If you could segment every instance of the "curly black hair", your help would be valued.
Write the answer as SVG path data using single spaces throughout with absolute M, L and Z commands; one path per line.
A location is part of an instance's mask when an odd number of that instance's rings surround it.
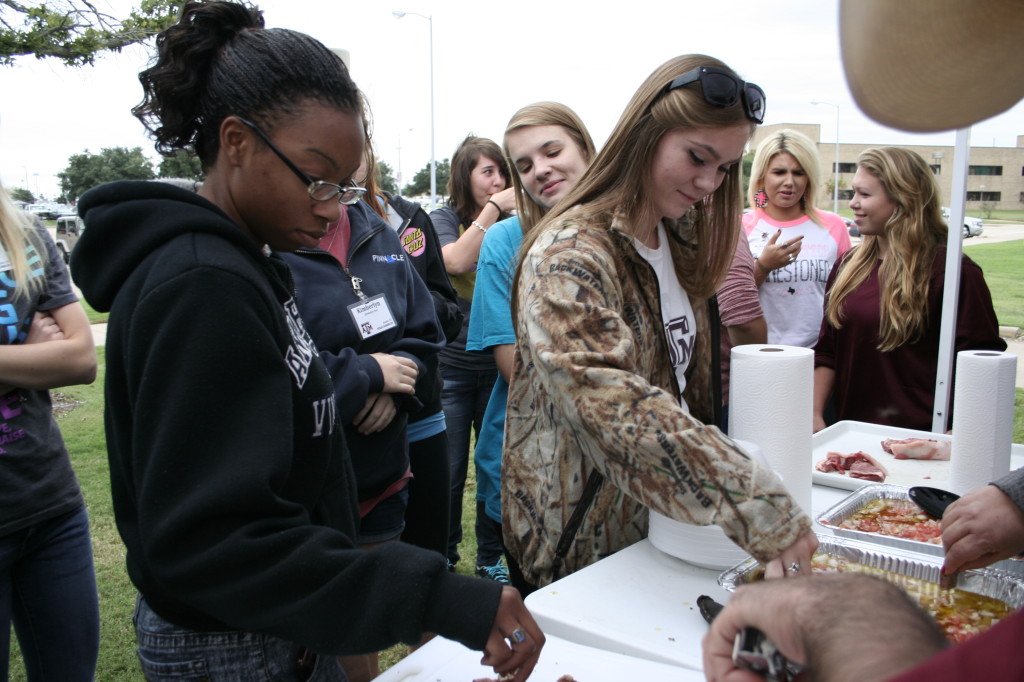
M 155 138 L 158 152 L 169 155 L 180 149 L 194 149 L 206 170 L 217 157 L 220 125 L 227 116 L 236 115 L 269 127 L 311 101 L 362 115 L 362 98 L 342 59 L 318 41 L 305 34 L 285 29 L 265 29 L 262 13 L 254 6 L 218 0 L 186 2 L 179 21 L 159 34 L 156 41 L 158 51 L 155 64 L 138 75 L 145 93 L 143 101 L 132 110 Z

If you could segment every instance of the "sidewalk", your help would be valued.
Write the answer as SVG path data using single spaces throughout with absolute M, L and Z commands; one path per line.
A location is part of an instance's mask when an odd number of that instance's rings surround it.
M 91 328 L 94 340 L 95 346 L 101 346 L 105 345 L 107 327 L 107 323 L 100 323 L 91 325 Z

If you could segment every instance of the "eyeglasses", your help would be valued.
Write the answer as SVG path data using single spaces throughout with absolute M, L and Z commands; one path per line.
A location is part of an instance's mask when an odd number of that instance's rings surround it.
M 715 67 L 699 66 L 672 80 L 663 90 L 663 94 L 697 81 L 700 82 L 704 99 L 710 105 L 723 108 L 731 106 L 742 99 L 747 117 L 758 124 L 763 123 L 766 100 L 764 91 L 755 84 L 743 81 L 727 71 Z
M 237 115 L 236 118 L 255 132 L 290 170 L 298 176 L 307 187 L 308 195 L 315 200 L 326 201 L 337 197 L 340 204 L 353 205 L 357 203 L 367 190 L 356 185 L 342 186 L 324 181 L 314 181 L 294 164 L 284 153 L 280 151 L 263 131 L 255 124 Z

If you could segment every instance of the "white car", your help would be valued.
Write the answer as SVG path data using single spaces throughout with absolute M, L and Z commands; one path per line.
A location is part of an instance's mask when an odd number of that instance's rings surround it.
M 983 234 L 983 223 L 981 219 L 964 215 L 963 237 L 966 238 L 977 236 Z M 948 222 L 950 215 L 950 210 L 947 206 L 941 208 L 943 218 Z

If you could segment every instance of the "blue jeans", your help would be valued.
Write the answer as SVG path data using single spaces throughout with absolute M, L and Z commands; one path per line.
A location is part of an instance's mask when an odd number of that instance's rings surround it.
M 462 501 L 468 467 L 470 437 L 471 431 L 478 436 L 497 375 L 497 369 L 484 371 L 461 369 L 442 363 L 441 372 L 443 379 L 442 404 L 446 422 L 449 444 L 449 460 L 451 468 L 451 498 L 448 559 L 454 565 L 459 561 L 458 546 L 462 539 Z
M 22 649 L 28 680 L 89 681 L 93 679 L 99 650 L 99 610 L 87 511 L 83 506 L 73 511 L 20 530 L 0 538 L 0 679 L 8 680 L 11 622 Z
M 153 611 L 143 597 L 139 594 L 133 619 L 138 641 L 138 656 L 147 682 L 181 682 L 190 680 L 208 682 L 232 682 L 244 680 L 248 682 L 347 682 L 347 677 L 334 655 L 313 655 L 298 644 L 265 634 L 230 630 L 205 632 L 177 626 L 165 620 Z

